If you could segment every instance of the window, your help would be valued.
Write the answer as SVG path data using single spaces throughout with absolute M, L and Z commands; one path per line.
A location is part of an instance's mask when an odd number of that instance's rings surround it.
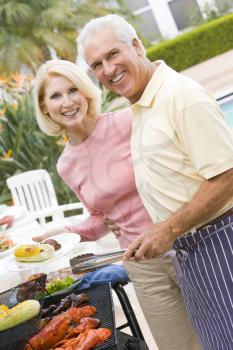
M 215 0 L 218 8 L 220 12 L 225 12 L 231 9 L 233 9 L 233 0 Z
M 169 2 L 168 3 L 171 11 L 175 21 L 178 29 L 182 30 L 191 25 L 192 25 L 192 18 L 202 17 L 201 12 L 196 0 L 174 0 Z
M 148 6 L 148 1 L 146 0 L 136 0 L 138 1 L 132 0 L 125 0 L 126 3 L 131 10 L 134 11 L 146 6 Z
M 160 32 L 157 24 L 153 14 L 151 10 L 147 10 L 147 11 L 140 13 L 140 15 L 138 15 L 138 19 L 137 21 L 140 33 L 147 39 L 152 42 L 157 41 L 155 40 L 162 36 Z

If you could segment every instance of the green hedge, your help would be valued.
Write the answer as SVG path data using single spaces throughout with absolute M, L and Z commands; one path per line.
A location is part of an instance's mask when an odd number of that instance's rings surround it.
M 233 14 L 229 14 L 200 26 L 189 32 L 183 34 L 173 39 L 161 43 L 149 48 L 147 52 L 148 58 L 152 61 L 162 59 L 169 65 L 177 71 L 181 71 L 187 68 L 232 49 L 233 49 Z

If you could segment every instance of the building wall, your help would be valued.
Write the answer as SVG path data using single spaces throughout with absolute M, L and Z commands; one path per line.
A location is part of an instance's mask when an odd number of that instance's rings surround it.
M 205 17 L 206 13 L 206 5 L 216 10 L 220 4 L 227 2 L 228 4 L 232 4 L 233 9 L 233 0 L 125 0 L 128 6 L 138 18 L 138 28 L 147 39 L 153 43 L 162 37 L 166 39 L 174 37 L 182 31 L 191 26 L 190 18 L 194 16 L 200 16 Z

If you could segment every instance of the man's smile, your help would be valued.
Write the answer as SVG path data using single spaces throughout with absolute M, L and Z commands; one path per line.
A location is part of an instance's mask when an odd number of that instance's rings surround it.
M 120 73 L 113 78 L 111 79 L 110 80 L 111 83 L 115 84 L 121 81 L 124 77 L 126 73 L 126 71 L 124 71 Z

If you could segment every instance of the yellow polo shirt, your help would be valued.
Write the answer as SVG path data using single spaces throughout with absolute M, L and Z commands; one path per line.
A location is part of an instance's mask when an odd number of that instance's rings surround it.
M 189 202 L 204 180 L 209 179 L 228 170 L 233 168 L 233 133 L 226 125 L 223 114 L 212 95 L 196 82 L 176 72 L 161 61 L 156 61 L 157 68 L 139 101 L 132 106 L 134 118 L 131 142 L 131 149 L 133 160 L 137 187 L 144 204 L 154 222 L 159 222 L 167 218 L 185 204 Z M 233 198 L 214 216 L 215 218 L 233 205 Z

